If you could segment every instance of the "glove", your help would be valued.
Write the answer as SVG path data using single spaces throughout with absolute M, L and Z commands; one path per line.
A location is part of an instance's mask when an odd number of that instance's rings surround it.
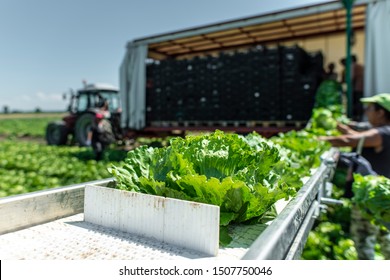
M 85 142 L 86 146 L 91 146 L 91 140 L 86 140 L 86 144 Z
M 377 175 L 377 174 L 372 168 L 371 164 L 362 156 L 354 152 L 355 153 L 341 153 L 340 158 L 341 161 L 349 166 L 352 166 L 354 171 L 352 172 L 360 174 L 364 176 L 369 175 Z

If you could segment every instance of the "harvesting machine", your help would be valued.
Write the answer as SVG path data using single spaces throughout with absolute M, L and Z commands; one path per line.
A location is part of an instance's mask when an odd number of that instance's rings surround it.
M 306 179 L 304 184 L 295 197 L 287 201 L 283 200 L 276 203 L 277 217 L 266 224 L 248 225 L 236 225 L 228 229 L 234 240 L 227 246 L 219 245 L 219 207 L 211 205 L 153 196 L 118 190 L 110 187 L 116 181 L 112 178 L 8 197 L 0 198 L 0 259 L 39 259 L 129 259 L 138 260 L 152 259 L 156 260 L 177 259 L 255 259 L 260 260 L 299 259 L 314 221 L 327 203 L 338 203 L 330 198 L 332 184 L 329 183 L 334 174 L 339 153 L 336 149 L 332 149 L 321 155 L 322 163 L 318 168 L 312 170 L 312 175 Z

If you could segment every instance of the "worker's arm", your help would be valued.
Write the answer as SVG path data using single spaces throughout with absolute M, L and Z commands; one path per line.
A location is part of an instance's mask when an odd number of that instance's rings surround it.
M 338 123 L 337 126 L 337 130 L 341 132 L 343 134 L 352 134 L 359 133 L 359 132 L 353 129 L 349 126 L 341 123 Z
M 86 145 L 89 146 L 91 145 L 92 138 L 93 134 L 92 136 L 93 133 L 92 128 L 88 131 L 87 136 Z
M 318 138 L 321 140 L 328 141 L 335 147 L 350 147 L 357 148 L 359 141 L 363 138 L 365 139 L 363 146 L 366 147 L 371 147 L 376 148 L 382 146 L 382 137 L 377 129 L 374 128 L 366 131 L 359 132 L 337 136 L 323 136 Z

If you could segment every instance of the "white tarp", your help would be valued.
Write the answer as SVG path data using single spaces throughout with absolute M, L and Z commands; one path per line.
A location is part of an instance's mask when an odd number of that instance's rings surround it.
M 123 106 L 121 122 L 121 126 L 132 129 L 141 129 L 145 127 L 145 95 L 146 87 L 145 89 L 146 77 L 146 68 L 145 63 L 147 55 L 147 45 L 143 44 L 129 43 L 127 47 L 127 52 L 120 68 L 120 93 L 122 100 L 122 106 Z
M 366 35 L 365 58 L 365 77 L 364 96 L 371 96 L 383 92 L 390 92 L 390 56 L 389 52 L 390 48 L 390 0 L 385 0 L 381 1 L 375 1 L 369 4 L 366 11 Z

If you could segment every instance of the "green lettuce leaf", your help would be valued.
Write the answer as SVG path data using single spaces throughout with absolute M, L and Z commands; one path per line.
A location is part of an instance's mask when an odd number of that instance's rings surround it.
M 383 176 L 377 176 L 371 175 L 363 176 L 359 174 L 354 174 L 354 178 L 353 189 L 354 196 L 352 199 L 360 208 L 365 215 L 365 216 L 378 222 L 390 223 L 390 179 Z
M 287 199 L 295 194 L 302 184 L 298 175 L 290 176 L 295 171 L 287 155 L 282 155 L 281 151 L 282 147 L 254 133 L 245 137 L 232 133 L 225 133 L 221 131 L 215 131 L 215 133 L 170 139 L 170 146 L 161 148 L 154 148 L 143 146 L 129 152 L 124 164 L 120 166 L 113 166 L 108 170 L 116 179 L 118 183 L 118 188 L 150 194 L 182 199 L 220 206 L 221 216 L 221 225 L 248 221 L 254 218 L 259 218 L 267 212 L 278 199 Z

